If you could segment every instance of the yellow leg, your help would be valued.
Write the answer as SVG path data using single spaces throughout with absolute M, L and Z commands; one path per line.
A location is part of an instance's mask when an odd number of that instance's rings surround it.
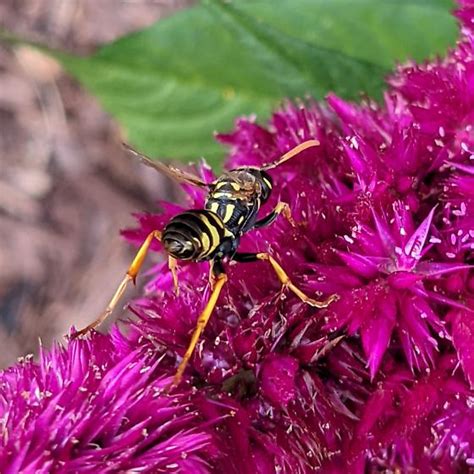
M 217 276 L 214 288 L 207 304 L 197 321 L 197 323 L 191 338 L 190 342 L 181 362 L 180 363 L 175 374 L 172 382 L 167 389 L 168 392 L 180 384 L 184 371 L 192 355 L 201 335 L 207 324 L 214 308 L 215 308 L 218 298 L 223 287 L 227 280 L 227 276 L 223 273 Z
M 209 270 L 208 280 L 211 290 L 215 289 L 214 288 L 214 287 L 216 279 L 214 271 L 214 260 L 212 260 L 210 261 Z
M 170 256 L 168 258 L 168 266 L 172 274 L 174 289 L 176 296 L 180 295 L 179 294 L 178 278 L 177 273 L 177 261 L 174 257 Z
M 161 239 L 161 233 L 158 231 L 153 231 L 148 236 L 138 251 L 127 272 L 107 306 L 101 315 L 92 323 L 71 335 L 71 339 L 79 337 L 86 334 L 99 325 L 111 314 L 124 292 L 129 283 L 131 282 L 135 283 L 136 278 L 145 258 L 152 240 L 155 238 L 159 240 Z
M 263 218 L 259 220 L 254 224 L 254 228 L 260 228 L 272 224 L 281 213 L 289 222 L 293 227 L 296 227 L 296 224 L 292 217 L 290 208 L 288 204 L 284 202 L 278 202 L 274 209 L 268 215 Z
M 274 210 L 274 211 L 278 216 L 281 212 L 282 213 L 284 217 L 288 220 L 292 227 L 296 227 L 296 223 L 292 217 L 291 210 L 289 206 L 286 202 L 278 202 Z
M 279 264 L 272 256 L 267 253 L 256 253 L 256 258 L 260 260 L 265 260 L 269 262 L 273 268 L 282 285 L 284 289 L 287 288 L 293 292 L 297 296 L 305 303 L 317 308 L 325 308 L 331 304 L 334 301 L 338 299 L 338 295 L 335 294 L 323 301 L 318 301 L 313 299 L 309 297 L 293 284 L 287 274 Z

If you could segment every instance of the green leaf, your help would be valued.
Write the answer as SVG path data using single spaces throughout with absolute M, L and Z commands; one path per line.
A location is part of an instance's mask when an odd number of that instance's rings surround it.
M 379 99 L 383 86 L 383 79 L 396 62 L 411 58 L 420 60 L 436 53 L 441 54 L 456 40 L 456 24 L 449 11 L 453 4 L 446 0 L 243 0 L 235 2 L 207 0 L 200 5 L 160 21 L 148 29 L 132 34 L 104 47 L 95 54 L 85 58 L 56 54 L 66 68 L 100 99 L 105 109 L 119 120 L 127 132 L 131 143 L 146 153 L 163 157 L 193 159 L 203 155 L 215 165 L 222 153 L 212 136 L 213 130 L 228 131 L 237 116 L 255 113 L 261 121 L 285 98 L 303 97 L 308 94 L 321 99 L 331 90 L 347 99 L 357 99 L 361 91 Z

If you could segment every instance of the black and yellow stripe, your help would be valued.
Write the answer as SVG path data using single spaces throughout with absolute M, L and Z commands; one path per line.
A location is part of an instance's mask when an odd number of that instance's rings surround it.
M 226 235 L 226 230 L 224 224 L 218 215 L 208 210 L 190 210 L 177 215 L 168 223 L 163 232 L 162 237 L 163 244 L 167 252 L 176 259 L 199 261 L 210 259 L 221 243 Z

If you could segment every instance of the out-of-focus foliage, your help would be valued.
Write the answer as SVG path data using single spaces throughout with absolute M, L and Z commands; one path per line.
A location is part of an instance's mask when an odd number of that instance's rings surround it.
M 212 131 L 228 129 L 236 115 L 255 114 L 262 119 L 284 98 L 311 96 L 321 98 L 331 91 L 347 99 L 357 98 L 361 92 L 380 98 L 384 77 L 395 62 L 413 58 L 419 61 L 433 54 L 443 53 L 447 46 L 453 44 L 456 32 L 455 23 L 449 12 L 453 5 L 447 0 L 391 1 L 365 0 L 280 0 L 276 3 L 270 0 L 227 2 L 220 0 L 205 0 L 200 5 L 158 22 L 148 29 L 132 34 L 106 46 L 90 57 L 80 57 L 54 52 L 68 70 L 99 98 L 106 110 L 118 119 L 125 129 L 129 141 L 148 154 L 174 158 L 196 158 L 203 155 L 214 165 L 218 164 L 221 154 L 212 137 Z

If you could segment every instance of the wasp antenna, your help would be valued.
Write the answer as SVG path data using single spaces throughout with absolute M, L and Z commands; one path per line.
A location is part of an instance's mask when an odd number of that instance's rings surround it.
M 303 151 L 309 148 L 319 146 L 320 142 L 317 140 L 308 140 L 298 145 L 286 153 L 277 160 L 262 166 L 260 169 L 263 170 L 267 170 L 275 168 L 285 162 L 294 157 Z

